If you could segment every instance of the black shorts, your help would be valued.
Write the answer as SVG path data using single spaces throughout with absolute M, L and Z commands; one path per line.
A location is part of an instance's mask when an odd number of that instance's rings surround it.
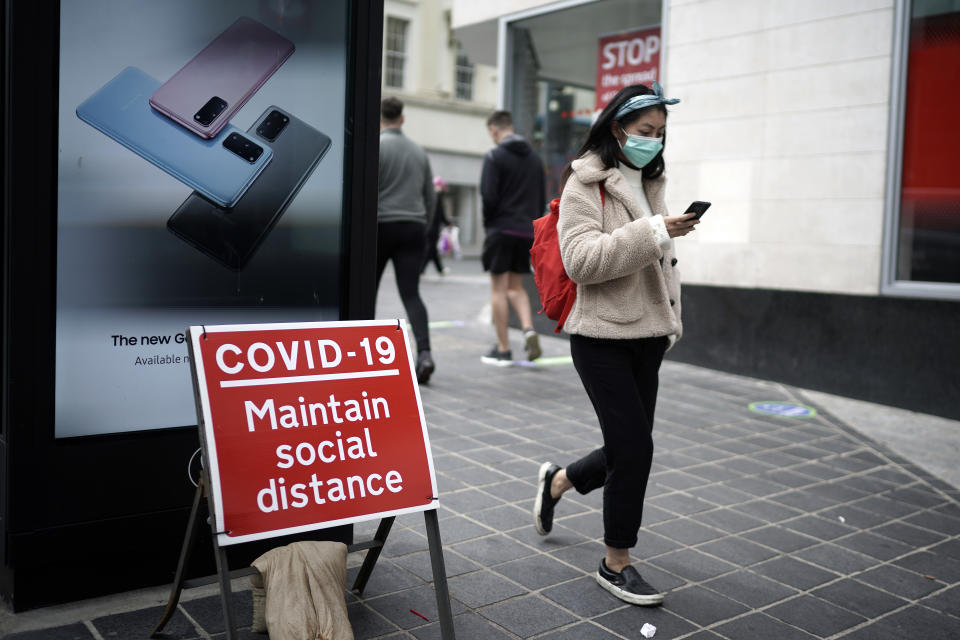
M 501 232 L 495 232 L 488 235 L 485 239 L 482 252 L 482 263 L 484 270 L 496 274 L 508 272 L 523 274 L 530 272 L 530 251 L 533 241 L 533 237 L 527 237 L 511 235 Z

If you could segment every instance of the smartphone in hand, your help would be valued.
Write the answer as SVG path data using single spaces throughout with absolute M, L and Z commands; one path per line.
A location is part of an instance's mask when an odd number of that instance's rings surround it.
M 700 219 L 707 209 L 711 206 L 711 202 L 699 201 L 693 201 L 688 207 L 684 213 L 684 215 L 692 213 L 695 214 L 695 219 Z

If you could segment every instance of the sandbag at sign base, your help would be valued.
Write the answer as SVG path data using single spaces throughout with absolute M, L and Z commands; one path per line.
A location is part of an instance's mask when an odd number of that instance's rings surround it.
M 341 542 L 319 541 L 304 541 L 272 549 L 252 562 L 262 578 L 265 595 L 264 616 L 266 630 L 272 640 L 355 640 L 348 617 L 345 596 L 347 546 Z M 255 594 L 254 613 L 254 631 L 257 627 L 256 598 Z
M 265 613 L 266 603 L 266 592 L 265 590 L 263 577 L 258 571 L 250 576 L 250 582 L 252 590 L 253 616 L 251 631 L 260 634 L 266 634 L 267 630 Z

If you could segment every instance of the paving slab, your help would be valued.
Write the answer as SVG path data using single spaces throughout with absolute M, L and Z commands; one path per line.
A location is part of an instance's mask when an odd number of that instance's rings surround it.
M 656 639 L 694 640 L 960 638 L 960 506 L 956 463 L 960 432 L 959 423 L 678 363 L 667 358 L 663 365 L 654 440 L 657 448 L 634 563 L 647 580 L 668 592 L 662 607 L 640 608 L 619 601 L 596 585 L 594 574 L 602 554 L 602 494 L 568 494 L 558 503 L 554 531 L 546 538 L 535 533 L 531 515 L 538 467 L 545 459 L 565 465 L 602 443 L 595 416 L 570 361 L 567 341 L 542 335 L 543 363 L 498 368 L 482 364 L 479 357 L 493 340 L 488 301 L 489 283 L 475 260 L 454 261 L 449 276 L 425 276 L 420 286 L 431 318 L 436 374 L 421 392 L 440 488 L 439 516 L 457 637 L 469 640 L 532 639 L 577 640 L 638 638 L 643 622 L 657 625 Z M 398 518 L 363 597 L 344 593 L 356 639 L 437 639 L 441 637 L 423 518 L 416 514 Z M 162 587 L 18 614 L 0 610 L 0 637 L 15 640 L 76 640 L 144 637 L 168 592 Z M 167 631 L 170 638 L 223 638 L 224 627 L 215 588 L 187 591 Z M 817 409 L 808 419 L 759 414 L 749 406 L 756 401 L 803 404 Z M 240 638 L 264 638 L 250 631 L 252 602 L 247 580 L 235 580 Z M 377 318 L 405 316 L 389 270 L 382 281 Z M 357 540 L 372 536 L 376 521 L 356 525 Z M 351 579 L 363 558 L 352 553 L 347 562 Z M 521 333 L 510 330 L 515 353 L 521 353 Z

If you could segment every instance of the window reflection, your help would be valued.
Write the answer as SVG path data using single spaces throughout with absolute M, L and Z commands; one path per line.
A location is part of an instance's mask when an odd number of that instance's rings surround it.
M 560 174 L 586 138 L 597 101 L 598 52 L 602 41 L 614 34 L 645 28 L 660 28 L 662 3 L 658 0 L 606 0 L 602 2 L 592 2 L 516 21 L 509 26 L 507 107 L 512 113 L 517 132 L 532 142 L 545 163 L 547 202 L 558 195 Z
M 897 274 L 899 280 L 960 283 L 960 136 L 957 119 L 960 94 L 960 2 L 914 2 L 912 10 L 906 85 L 902 183 Z

